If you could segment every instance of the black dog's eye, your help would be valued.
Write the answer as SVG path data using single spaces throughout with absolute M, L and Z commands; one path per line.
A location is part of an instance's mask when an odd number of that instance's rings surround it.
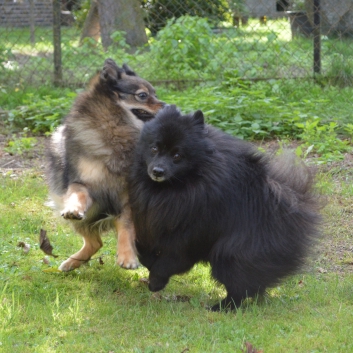
M 180 161 L 181 159 L 181 155 L 177 153 L 175 155 L 174 153 L 173 160 L 176 161 Z
M 152 146 L 154 147 L 151 147 L 151 151 L 153 155 L 154 154 L 158 153 L 158 148 L 156 146 Z
M 148 95 L 146 94 L 148 93 L 142 92 L 138 94 L 138 97 L 141 99 L 143 99 L 147 98 Z

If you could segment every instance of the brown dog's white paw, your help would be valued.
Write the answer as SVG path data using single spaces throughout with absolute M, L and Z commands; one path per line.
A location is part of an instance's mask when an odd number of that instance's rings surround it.
M 84 218 L 85 214 L 88 209 L 92 204 L 92 200 L 90 196 L 87 188 L 80 184 L 74 183 L 70 185 L 64 198 L 64 208 L 61 212 L 61 216 L 65 219 L 72 220 L 81 220 Z
M 84 214 L 85 214 L 84 210 L 81 208 L 76 207 L 76 208 L 67 207 L 61 211 L 61 215 L 64 219 L 75 220 L 81 220 L 84 218 Z
M 122 253 L 118 253 L 117 261 L 116 261 L 119 266 L 126 269 L 134 269 L 138 268 L 139 264 L 138 260 L 136 256 L 133 252 L 126 252 Z
M 58 269 L 63 272 L 68 272 L 73 270 L 79 267 L 84 263 L 88 261 L 89 260 L 80 260 L 74 259 L 70 257 L 71 258 L 69 258 L 63 262 L 61 264 Z

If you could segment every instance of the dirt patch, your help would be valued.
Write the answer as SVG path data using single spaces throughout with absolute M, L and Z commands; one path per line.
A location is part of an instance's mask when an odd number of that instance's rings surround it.
M 32 169 L 40 171 L 45 169 L 45 152 L 48 144 L 49 138 L 42 136 L 35 136 L 37 142 L 34 147 L 27 151 L 23 151 L 22 154 L 12 154 L 6 151 L 9 141 L 13 140 L 13 137 L 8 135 L 0 134 L 0 171 L 3 172 L 10 170 L 19 170 Z

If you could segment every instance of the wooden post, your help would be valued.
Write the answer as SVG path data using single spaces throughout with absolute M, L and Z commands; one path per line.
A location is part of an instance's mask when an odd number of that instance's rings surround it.
M 313 31 L 313 35 L 314 57 L 314 75 L 316 74 L 320 74 L 321 72 L 321 33 L 320 22 L 321 18 L 320 13 L 320 0 L 314 0 L 313 3 L 313 20 L 314 26 Z
M 32 46 L 36 45 L 35 44 L 35 17 L 34 4 L 34 0 L 29 0 L 30 12 L 30 41 Z
M 61 0 L 53 0 L 53 35 L 54 57 L 54 86 L 60 86 L 62 82 L 62 69 L 61 46 Z

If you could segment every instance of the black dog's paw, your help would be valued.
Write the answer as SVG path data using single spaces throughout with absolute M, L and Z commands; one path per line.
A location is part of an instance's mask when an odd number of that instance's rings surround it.
M 149 283 L 148 287 L 150 291 L 155 292 L 159 291 L 165 288 L 169 280 L 169 278 L 165 279 L 166 278 L 155 277 L 151 277 L 151 275 L 149 279 Z

